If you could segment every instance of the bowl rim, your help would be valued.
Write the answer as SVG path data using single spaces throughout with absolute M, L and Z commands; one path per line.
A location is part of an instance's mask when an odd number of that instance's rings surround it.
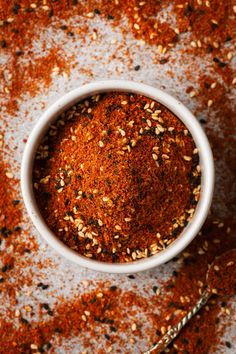
M 214 185 L 214 165 L 212 152 L 207 137 L 200 124 L 191 112 L 178 100 L 172 96 L 161 90 L 145 84 L 124 80 L 105 80 L 103 81 L 96 81 L 79 87 L 61 97 L 45 111 L 35 125 L 28 138 L 23 154 L 21 168 L 21 188 L 24 202 L 28 213 L 34 225 L 43 238 L 61 255 L 80 266 L 101 272 L 114 273 L 134 273 L 150 269 L 167 262 L 179 254 L 194 238 L 201 228 L 207 216 L 212 200 Z M 56 120 L 61 113 L 78 102 L 87 97 L 104 92 L 112 92 L 128 92 L 140 94 L 148 97 L 164 105 L 178 117 L 186 126 L 189 130 L 198 149 L 202 173 L 201 180 L 201 190 L 200 199 L 197 205 L 193 218 L 184 229 L 175 241 L 162 251 L 153 256 L 129 263 L 112 263 L 102 262 L 85 257 L 74 251 L 67 246 L 49 229 L 41 215 L 35 200 L 32 183 L 32 171 L 35 154 L 39 144 L 52 122 Z

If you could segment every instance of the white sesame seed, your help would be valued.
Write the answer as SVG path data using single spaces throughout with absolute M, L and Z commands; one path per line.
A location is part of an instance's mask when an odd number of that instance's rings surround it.
M 6 172 L 6 176 L 7 178 L 12 179 L 14 176 L 12 172 Z
M 152 156 L 155 161 L 158 159 L 158 156 L 154 153 L 153 152 Z
M 190 44 L 192 47 L 196 48 L 197 47 L 197 43 L 195 41 L 191 41 Z
M 189 95 L 190 95 L 191 98 L 195 96 L 196 96 L 196 92 L 195 91 L 191 91 Z
M 133 323 L 131 327 L 132 331 L 134 331 L 138 328 L 137 327 L 136 323 Z
M 221 269 L 216 265 L 213 267 L 215 271 L 219 271 Z
M 213 100 L 210 99 L 210 101 L 209 99 L 207 104 L 209 108 L 210 107 L 213 105 Z
M 103 224 L 103 223 L 99 218 L 98 221 L 99 226 L 102 226 Z
M 99 292 L 101 293 L 97 293 L 96 297 L 101 298 L 103 297 L 103 293 Z
M 136 23 L 135 22 L 134 27 L 135 29 L 139 30 L 140 28 L 140 26 Z
M 94 17 L 94 13 L 92 12 L 89 13 L 88 12 L 86 16 L 89 18 L 93 18 Z
M 104 147 L 104 145 L 103 141 L 99 141 L 99 145 L 100 147 Z
M 183 156 L 184 160 L 189 161 L 191 161 L 193 159 L 189 156 Z

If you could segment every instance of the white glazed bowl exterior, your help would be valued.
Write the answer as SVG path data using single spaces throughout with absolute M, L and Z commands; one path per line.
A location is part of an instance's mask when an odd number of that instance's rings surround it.
M 210 146 L 206 136 L 202 128 L 197 120 L 187 108 L 179 101 L 165 92 L 150 86 L 130 81 L 120 80 L 109 80 L 105 81 L 99 81 L 82 86 L 70 92 L 62 97 L 47 109 L 36 124 L 30 135 L 25 148 L 22 161 L 21 172 L 21 185 L 23 197 L 27 211 L 37 229 L 44 239 L 60 254 L 78 265 L 98 271 L 112 273 L 132 273 L 146 270 L 155 267 L 168 261 L 177 255 L 190 243 L 200 230 L 207 216 L 211 204 L 214 186 L 214 167 L 213 158 Z M 197 147 L 199 151 L 200 163 L 202 171 L 201 184 L 201 195 L 194 215 L 191 221 L 182 232 L 176 240 L 165 249 L 156 255 L 130 263 L 107 263 L 89 259 L 72 250 L 59 240 L 53 232 L 49 229 L 41 215 L 35 200 L 32 183 L 32 171 L 35 154 L 41 140 L 46 133 L 49 127 L 58 117 L 63 112 L 76 103 L 87 97 L 100 93 L 109 91 L 124 92 L 129 92 L 143 95 L 159 102 L 165 106 L 171 111 L 184 123 L 191 133 Z

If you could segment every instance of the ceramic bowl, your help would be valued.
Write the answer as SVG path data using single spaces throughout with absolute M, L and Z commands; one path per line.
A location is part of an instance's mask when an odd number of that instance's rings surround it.
M 193 115 L 180 101 L 163 91 L 147 85 L 130 81 L 116 80 L 110 80 L 106 81 L 99 81 L 79 87 L 62 97 L 46 110 L 36 124 L 28 139 L 23 155 L 21 173 L 21 183 L 23 198 L 29 215 L 38 231 L 42 236 L 59 254 L 78 265 L 102 272 L 117 273 L 132 273 L 142 271 L 156 267 L 170 260 L 181 252 L 194 238 L 201 228 L 207 216 L 212 199 L 214 184 L 214 166 L 212 152 L 207 137 L 198 121 Z M 71 249 L 59 240 L 55 234 L 49 229 L 41 215 L 35 200 L 32 183 L 32 171 L 35 154 L 41 140 L 46 133 L 49 127 L 59 116 L 65 110 L 87 97 L 97 94 L 111 91 L 136 93 L 143 95 L 159 102 L 165 106 L 171 111 L 184 123 L 191 133 L 199 152 L 201 171 L 202 171 L 201 182 L 201 190 L 200 199 L 197 205 L 193 218 L 188 224 L 176 240 L 165 249 L 159 253 L 150 257 L 129 263 L 109 263 L 92 260 L 81 255 Z

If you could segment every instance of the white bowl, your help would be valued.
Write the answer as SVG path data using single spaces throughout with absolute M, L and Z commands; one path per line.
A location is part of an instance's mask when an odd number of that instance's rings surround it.
M 85 85 L 70 92 L 61 98 L 50 107 L 46 111 L 38 121 L 30 135 L 24 151 L 21 170 L 21 185 L 23 197 L 27 210 L 35 226 L 39 232 L 54 249 L 63 256 L 81 266 L 89 268 L 98 271 L 113 273 L 131 273 L 146 270 L 155 267 L 168 261 L 180 253 L 193 239 L 197 235 L 207 216 L 212 199 L 214 184 L 214 169 L 213 158 L 210 146 L 206 136 L 201 126 L 191 112 L 179 101 L 165 92 L 150 86 L 130 81 L 116 80 L 109 80 L 107 81 L 100 81 Z M 159 253 L 148 258 L 129 263 L 107 263 L 89 259 L 72 250 L 59 240 L 53 232 L 49 229 L 41 215 L 35 200 L 32 184 L 32 173 L 33 163 L 36 151 L 43 137 L 46 133 L 49 127 L 59 116 L 64 111 L 76 103 L 87 97 L 100 93 L 111 91 L 129 92 L 143 95 L 159 102 L 165 106 L 171 111 L 184 123 L 191 133 L 199 152 L 201 171 L 202 169 L 200 199 L 197 205 L 193 218 L 176 240 L 165 249 Z

